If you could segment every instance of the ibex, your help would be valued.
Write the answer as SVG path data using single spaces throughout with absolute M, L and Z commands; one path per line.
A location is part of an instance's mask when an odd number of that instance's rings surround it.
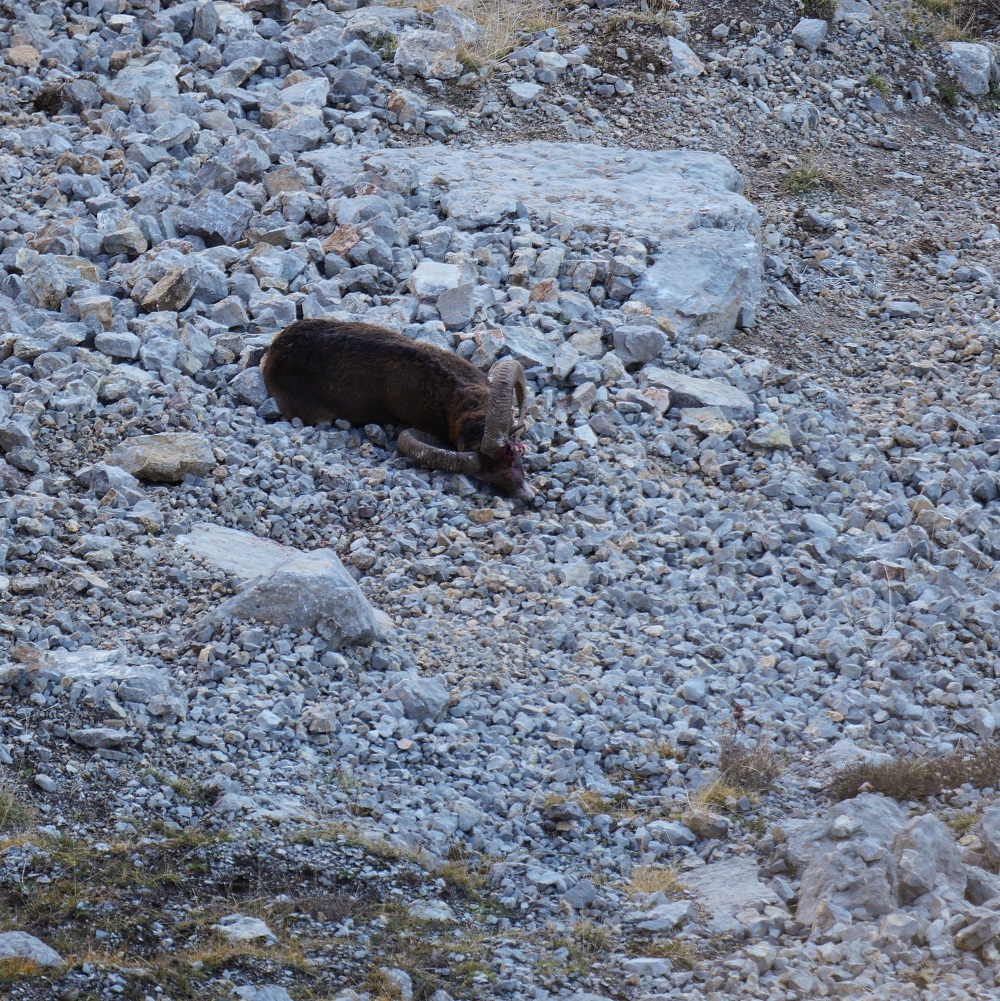
M 475 474 L 505 494 L 529 501 L 534 494 L 525 482 L 521 457 L 526 447 L 516 437 L 525 416 L 525 381 L 522 366 L 511 358 L 496 363 L 489 379 L 471 363 L 454 354 L 368 323 L 312 319 L 295 322 L 275 336 L 260 364 L 268 390 L 286 418 L 299 417 L 306 425 L 341 418 L 353 424 L 405 424 L 411 427 L 398 435 L 397 450 L 427 467 L 453 472 Z M 519 424 L 514 425 L 512 407 L 516 397 Z M 443 447 L 442 441 L 450 442 L 455 448 Z

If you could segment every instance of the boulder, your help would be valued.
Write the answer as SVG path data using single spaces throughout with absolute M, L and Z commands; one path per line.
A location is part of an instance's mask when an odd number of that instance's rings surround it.
M 423 677 L 413 672 L 392 682 L 385 696 L 388 700 L 401 702 L 405 718 L 418 722 L 433 721 L 441 714 L 449 698 L 449 690 L 440 677 Z
M 949 41 L 942 45 L 952 74 L 966 94 L 975 97 L 982 96 L 989 92 L 991 77 L 995 72 L 995 57 L 993 51 L 988 45 L 971 42 Z
M 663 369 L 647 366 L 642 373 L 643 379 L 655 386 L 660 386 L 669 390 L 671 398 L 671 408 L 708 407 L 716 408 L 726 417 L 744 419 L 752 417 L 755 412 L 754 402 L 747 394 L 724 382 L 693 377 Z
M 318 629 L 334 647 L 373 642 L 392 624 L 389 618 L 372 607 L 334 553 L 328 550 L 304 552 L 255 537 L 249 533 L 203 523 L 196 526 L 190 534 L 176 539 L 182 548 L 249 582 L 240 592 L 220 604 L 211 617 L 249 619 L 304 629 Z
M 897 861 L 901 902 L 905 904 L 932 890 L 950 889 L 960 898 L 965 895 L 967 877 L 960 851 L 949 828 L 940 820 L 930 815 L 925 815 L 908 822 L 893 838 L 892 849 Z
M 792 29 L 792 39 L 795 44 L 812 52 L 817 50 L 825 38 L 829 27 L 826 20 L 815 18 L 801 18 Z
M 457 227 L 471 230 L 494 225 L 514 213 L 518 203 L 543 219 L 622 231 L 653 248 L 651 264 L 636 281 L 631 299 L 649 305 L 654 315 L 673 321 L 680 343 L 700 333 L 720 342 L 728 338 L 736 324 L 750 323 L 761 286 L 762 263 L 758 242 L 760 223 L 756 210 L 743 196 L 744 179 L 726 159 L 715 154 L 675 150 L 651 151 L 570 143 L 528 142 L 495 147 L 426 146 L 366 153 L 338 148 L 305 153 L 299 161 L 312 167 L 331 188 L 349 184 L 364 167 L 390 177 L 402 170 L 424 185 L 443 184 L 441 206 Z
M 107 459 L 108 463 L 122 468 L 140 479 L 156 482 L 180 482 L 185 474 L 202 477 L 208 474 L 217 463 L 210 442 L 202 435 L 186 432 L 165 432 L 126 440 L 116 447 Z
M 705 67 L 699 58 L 688 45 L 679 39 L 671 36 L 666 39 L 666 47 L 669 54 L 669 60 L 674 73 L 683 78 L 693 78 L 705 73 Z
M 452 35 L 444 32 L 421 28 L 404 30 L 399 36 L 393 62 L 403 74 L 414 75 L 429 79 L 452 79 L 460 76 L 463 71 L 462 64 L 456 59 L 456 41 Z
M 13 959 L 26 961 L 38 967 L 59 967 L 64 965 L 64 960 L 59 953 L 34 936 L 22 931 L 8 931 L 0 934 L 0 961 Z

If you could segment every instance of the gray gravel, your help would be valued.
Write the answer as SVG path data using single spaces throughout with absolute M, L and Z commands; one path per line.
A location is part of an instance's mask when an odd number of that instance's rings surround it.
M 315 848 L 308 832 L 338 822 L 362 843 L 419 858 L 394 889 L 412 921 L 467 925 L 491 943 L 483 974 L 449 993 L 401 966 L 380 971 L 399 997 L 610 998 L 885 996 L 991 997 L 997 986 L 1000 888 L 996 789 L 967 787 L 909 806 L 866 793 L 834 807 L 823 784 L 845 762 L 980 750 L 999 725 L 1000 435 L 997 186 L 996 39 L 920 47 L 890 4 L 844 1 L 831 21 L 733 14 L 686 3 L 669 24 L 627 3 L 581 7 L 557 30 L 528 31 L 492 73 L 467 72 L 457 47 L 478 29 L 459 13 L 331 4 L 91 3 L 12 5 L 0 18 L 0 173 L 5 191 L 0 258 L 0 644 L 0 756 L 5 780 L 38 810 L 33 838 L 143 836 L 152 821 L 228 832 L 240 852 L 258 837 L 271 865 L 337 871 L 353 847 Z M 365 318 L 488 366 L 508 354 L 525 364 L 531 393 L 525 463 L 537 500 L 518 506 L 461 477 L 416 468 L 395 451 L 393 430 L 280 421 L 255 364 L 273 334 L 298 317 Z M 369 931 L 312 918 L 310 941 L 349 943 L 359 975 L 346 984 L 344 955 L 307 947 L 331 997 L 370 993 Z M 720 755 L 731 741 L 770 747 L 785 766 L 773 790 L 721 789 Z M 136 972 L 71 956 L 65 989 L 118 995 Z M 231 976 L 242 997 L 279 1001 L 304 983 L 262 966 Z M 222 935 L 276 941 L 285 927 L 233 909 L 215 915 Z M 23 887 L 35 845 L 0 848 L 0 886 Z M 482 900 L 444 894 L 456 858 L 483 873 Z M 180 777 L 212 787 L 211 803 L 176 793 Z M 63 955 L 12 927 L 53 965 Z M 26 978 L 12 996 L 42 997 Z

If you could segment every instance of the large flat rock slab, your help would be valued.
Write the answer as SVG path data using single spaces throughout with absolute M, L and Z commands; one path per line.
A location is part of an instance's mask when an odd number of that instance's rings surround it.
M 245 581 L 246 586 L 216 608 L 213 617 L 254 620 L 303 629 L 319 629 L 335 647 L 376 641 L 392 624 L 390 618 L 372 606 L 334 553 L 324 549 L 307 552 L 284 546 L 239 530 L 202 523 L 195 526 L 190 534 L 178 537 L 177 542 L 188 551 Z
M 226 572 L 246 581 L 267 574 L 277 566 L 302 554 L 299 550 L 242 531 L 205 523 L 193 525 L 191 533 L 177 538 L 177 543 L 190 552 L 203 558 Z
M 757 864 L 752 859 L 732 858 L 708 864 L 702 867 L 685 872 L 682 877 L 683 883 L 696 894 L 701 904 L 715 917 L 733 917 L 747 907 L 756 907 L 781 903 L 773 890 L 759 880 Z
M 331 195 L 350 183 L 363 166 L 397 178 L 402 171 L 422 187 L 437 188 L 445 214 L 460 230 L 493 227 L 512 215 L 519 203 L 533 214 L 577 226 L 606 228 L 644 241 L 651 250 L 653 263 L 639 279 L 633 297 L 674 322 L 680 340 L 702 333 L 717 341 L 726 339 L 736 324 L 748 322 L 760 290 L 762 268 L 758 239 L 760 224 L 758 212 L 743 195 L 744 179 L 728 160 L 716 154 L 678 150 L 652 151 L 571 143 L 532 142 L 468 149 L 434 146 L 362 152 L 331 147 L 302 155 L 300 162 L 311 167 Z

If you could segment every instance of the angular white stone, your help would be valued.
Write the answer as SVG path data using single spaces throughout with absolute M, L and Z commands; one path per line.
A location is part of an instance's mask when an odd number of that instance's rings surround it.
M 217 925 L 212 926 L 225 935 L 232 943 L 259 939 L 264 939 L 267 944 L 272 944 L 277 941 L 276 937 L 262 919 L 233 914 L 222 918 Z
M 446 291 L 455 288 L 461 283 L 462 275 L 461 269 L 458 265 L 439 263 L 428 259 L 420 262 L 408 281 L 409 288 L 422 299 L 435 299 Z
M 177 542 L 188 551 L 207 559 L 226 571 L 249 581 L 248 586 L 219 605 L 213 615 L 262 621 L 305 629 L 315 628 L 321 621 L 330 633 L 328 638 L 337 645 L 372 642 L 392 625 L 390 618 L 372 607 L 334 553 L 328 550 L 305 552 L 282 546 L 241 531 L 203 523 L 195 526 L 189 535 L 178 537 Z
M 19 931 L 10 931 L 0 934 L 0 960 L 11 959 L 23 959 L 35 964 L 40 967 L 58 967 L 63 965 L 64 961 L 60 954 L 37 938 L 25 932 Z
M 972 96 L 980 96 L 986 94 L 989 90 L 991 74 L 995 72 L 995 57 L 992 49 L 985 44 L 952 41 L 944 43 L 942 47 L 947 57 L 951 70 L 964 92 Z

